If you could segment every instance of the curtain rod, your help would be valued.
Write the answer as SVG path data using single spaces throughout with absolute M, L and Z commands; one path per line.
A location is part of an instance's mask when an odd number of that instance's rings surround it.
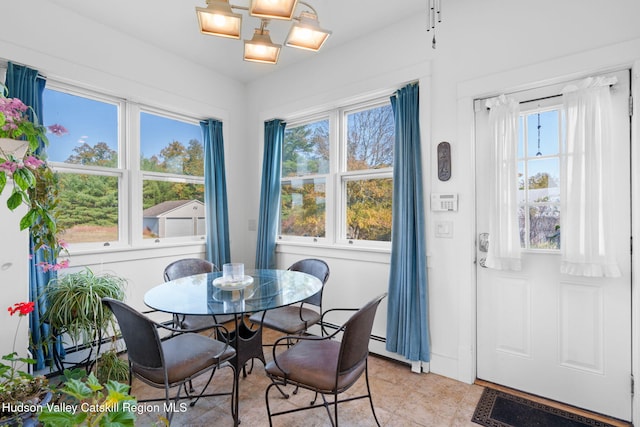
M 521 101 L 517 102 L 520 104 L 524 104 L 528 103 L 541 101 L 555 98 L 562 97 L 563 96 L 562 92 L 557 94 L 536 98 Z M 489 98 L 490 99 L 494 97 L 489 97 L 487 98 L 476 100 L 482 103 L 486 102 Z M 615 87 L 615 84 L 611 84 L 610 83 L 609 88 L 611 88 Z M 489 110 L 489 107 L 486 107 L 487 110 Z

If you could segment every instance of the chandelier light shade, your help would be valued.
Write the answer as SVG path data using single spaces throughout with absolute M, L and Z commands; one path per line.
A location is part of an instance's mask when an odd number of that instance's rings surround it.
M 321 28 L 316 10 L 305 1 L 293 0 L 252 0 L 249 7 L 230 4 L 228 0 L 207 0 L 207 8 L 195 7 L 201 32 L 208 35 L 239 39 L 241 35 L 242 14 L 234 12 L 234 8 L 248 13 L 250 17 L 260 18 L 261 22 L 260 28 L 255 30 L 252 40 L 244 40 L 244 59 L 249 61 L 273 64 L 277 63 L 281 46 L 272 42 L 266 27 L 272 19 L 294 21 L 285 42 L 286 46 L 312 51 L 318 51 L 323 45 L 332 32 Z M 294 16 L 296 7 L 303 4 L 308 9 L 301 12 L 298 16 Z
M 316 14 L 308 12 L 302 12 L 297 20 L 299 21 L 292 26 L 286 40 L 285 44 L 290 47 L 294 47 L 313 51 L 317 51 L 320 49 L 331 33 L 331 31 L 321 29 L 319 25 L 318 19 Z
M 257 17 L 264 18 L 276 19 L 291 20 L 298 2 L 298 0 L 252 0 L 249 11 L 250 15 Z
M 244 60 L 254 62 L 273 64 L 277 63 L 279 55 L 281 49 L 281 45 L 272 43 L 268 30 L 264 29 L 264 25 L 260 28 L 256 29 L 252 40 L 244 40 Z
M 205 34 L 238 39 L 240 38 L 241 32 L 242 15 L 233 12 L 231 7 L 227 0 L 207 0 L 207 8 L 196 7 L 196 11 L 201 32 Z

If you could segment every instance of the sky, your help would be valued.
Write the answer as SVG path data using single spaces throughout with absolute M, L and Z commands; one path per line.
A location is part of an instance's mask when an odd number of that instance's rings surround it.
M 58 124 L 67 129 L 68 133 L 62 136 L 48 135 L 49 143 L 47 150 L 49 161 L 63 162 L 70 156 L 74 154 L 73 149 L 85 143 L 93 146 L 100 142 L 105 142 L 111 148 L 117 151 L 118 137 L 118 110 L 117 105 L 69 94 L 46 88 L 43 97 L 43 121 L 46 126 Z M 144 112 L 141 115 L 141 151 L 147 158 L 154 154 L 158 155 L 161 149 L 173 141 L 178 140 L 186 146 L 191 139 L 196 139 L 202 142 L 202 135 L 199 125 L 176 120 Z

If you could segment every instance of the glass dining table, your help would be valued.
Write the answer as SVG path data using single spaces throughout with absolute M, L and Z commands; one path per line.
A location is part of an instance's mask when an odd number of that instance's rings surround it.
M 214 272 L 189 276 L 165 282 L 150 289 L 144 296 L 144 303 L 152 309 L 178 315 L 192 315 L 213 316 L 234 315 L 235 328 L 230 333 L 228 338 L 230 343 L 236 350 L 236 357 L 231 361 L 235 368 L 237 377 L 247 361 L 257 357 L 264 364 L 265 360 L 262 348 L 262 326 L 253 329 L 245 324 L 245 314 L 270 310 L 276 308 L 299 302 L 320 291 L 322 287 L 321 281 L 314 276 L 296 271 L 267 269 L 247 270 L 243 279 L 233 282 L 226 282 L 222 276 L 222 272 Z

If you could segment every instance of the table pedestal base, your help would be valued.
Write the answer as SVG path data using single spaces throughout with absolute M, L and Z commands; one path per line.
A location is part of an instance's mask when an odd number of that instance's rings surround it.
M 251 329 L 246 325 L 242 316 L 236 316 L 235 321 L 235 330 L 229 332 L 228 339 L 229 344 L 233 346 L 236 350 L 236 356 L 231 360 L 231 364 L 235 367 L 236 383 L 238 388 L 236 391 L 236 406 L 239 402 L 239 380 L 241 369 L 246 377 L 245 364 L 250 360 L 256 358 L 266 365 L 262 344 L 262 328 L 261 326 L 254 330 Z

